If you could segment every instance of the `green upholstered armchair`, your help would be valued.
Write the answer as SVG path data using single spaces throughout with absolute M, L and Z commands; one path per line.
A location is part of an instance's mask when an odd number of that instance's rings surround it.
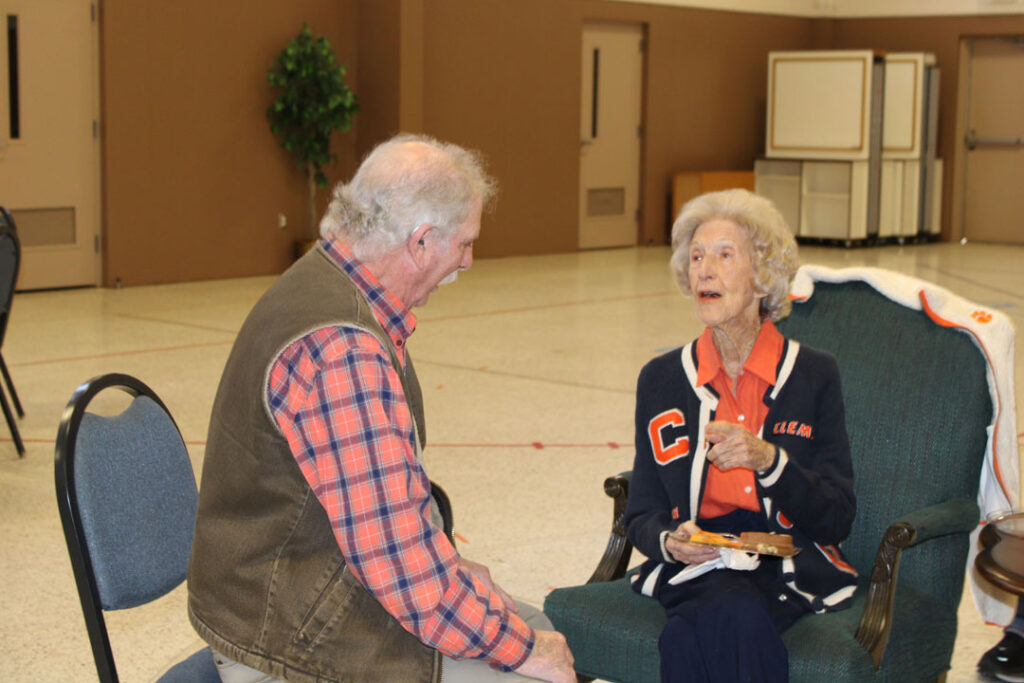
M 806 615 L 783 634 L 790 656 L 791 681 L 941 681 L 949 667 L 957 626 L 956 613 L 962 592 L 970 533 L 980 521 L 976 498 L 993 410 L 983 354 L 966 333 L 935 324 L 924 312 L 895 303 L 861 280 L 834 284 L 816 282 L 811 299 L 794 305 L 792 314 L 778 326 L 785 336 L 832 353 L 839 362 L 855 476 L 857 517 L 842 550 L 861 576 L 852 607 L 836 613 Z M 625 577 L 632 550 L 621 522 L 628 494 L 629 472 L 606 479 L 605 492 L 614 499 L 613 528 L 605 555 L 587 585 L 556 589 L 545 600 L 544 611 L 569 641 L 580 676 L 635 683 L 659 681 L 658 636 L 666 618 L 657 601 L 632 593 Z

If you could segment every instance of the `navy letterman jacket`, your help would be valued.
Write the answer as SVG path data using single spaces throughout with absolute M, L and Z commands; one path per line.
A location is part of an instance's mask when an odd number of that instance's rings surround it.
M 755 473 L 757 496 L 769 531 L 790 534 L 801 551 L 795 557 L 782 559 L 780 575 L 791 591 L 817 612 L 838 610 L 847 607 L 855 589 L 856 573 L 837 547 L 850 531 L 855 512 L 852 470 L 838 370 L 833 356 L 786 339 L 775 382 L 763 398 L 769 409 L 759 437 L 775 446 L 777 456 L 768 471 Z M 650 361 L 642 370 L 638 379 L 636 410 L 636 453 L 625 520 L 629 540 L 651 560 L 643 564 L 634 585 L 639 587 L 656 570 L 664 581 L 688 566 L 673 559 L 664 549 L 665 534 L 687 519 L 696 520 L 706 481 L 708 443 L 704 435 L 705 424 L 715 419 L 718 397 L 710 385 L 696 386 L 698 364 L 695 341 Z

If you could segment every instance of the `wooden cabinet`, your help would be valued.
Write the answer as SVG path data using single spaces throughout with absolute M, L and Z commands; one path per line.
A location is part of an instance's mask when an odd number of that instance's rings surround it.
M 927 53 L 889 53 L 885 55 L 882 147 L 883 159 L 918 159 L 927 155 L 929 147 L 934 147 L 935 132 L 932 120 L 935 113 L 930 101 L 938 96 L 938 72 L 933 54 Z
M 868 230 L 867 202 L 868 182 L 868 161 L 811 161 L 760 159 L 755 162 L 755 184 L 757 193 L 770 199 L 780 211 L 795 236 L 812 240 L 816 239 L 849 243 L 866 238 Z
M 875 237 L 900 242 L 920 236 L 934 236 L 940 233 L 942 161 L 937 158 L 931 165 L 927 181 L 932 185 L 927 193 L 921 194 L 920 164 L 915 160 L 882 160 L 882 178 L 877 211 L 878 231 L 872 233 L 869 194 L 870 176 L 867 161 L 812 161 L 760 159 L 755 162 L 755 192 L 772 200 L 783 216 L 795 236 L 808 240 L 820 240 L 850 245 Z
M 802 161 L 797 160 L 760 159 L 755 162 L 755 193 L 771 199 L 779 210 L 794 235 L 800 236 L 801 184 Z
M 765 158 L 755 163 L 756 191 L 774 201 L 798 237 L 851 244 L 886 239 L 902 240 L 938 233 L 936 208 L 941 166 L 934 157 L 937 122 L 938 72 L 933 55 L 926 53 L 876 53 L 871 50 L 776 52 L 769 53 Z
M 869 161 L 807 161 L 802 164 L 801 185 L 801 206 L 799 235 L 805 237 L 839 241 L 850 244 L 867 238 L 869 233 Z
M 870 50 L 771 52 L 768 58 L 768 76 L 766 146 L 765 156 L 773 158 L 858 160 L 868 159 L 880 148 L 884 74 L 884 63 L 881 56 Z
M 936 192 L 941 193 L 941 185 L 936 185 L 935 176 L 941 172 L 935 156 L 937 125 L 939 74 L 933 54 L 925 53 L 888 53 L 885 60 L 885 90 L 879 230 L 878 238 L 902 241 L 907 239 L 937 234 L 938 216 L 933 214 Z
M 750 171 L 695 171 L 675 173 L 673 177 L 672 190 L 672 215 L 669 222 L 674 222 L 684 204 L 691 199 L 703 193 L 728 189 L 739 188 L 754 191 L 754 173 Z

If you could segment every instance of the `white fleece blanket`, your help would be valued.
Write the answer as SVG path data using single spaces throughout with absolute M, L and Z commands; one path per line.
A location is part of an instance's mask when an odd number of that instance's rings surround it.
M 1016 425 L 1014 382 L 1014 328 L 1008 317 L 1000 312 L 977 305 L 935 284 L 884 269 L 867 267 L 836 269 L 807 264 L 800 268 L 793 283 L 790 296 L 795 303 L 812 297 L 815 281 L 830 282 L 864 281 L 893 301 L 912 309 L 923 310 L 936 324 L 957 329 L 968 335 L 985 356 L 989 389 L 994 410 L 989 428 L 985 460 L 980 476 L 978 502 L 984 520 L 987 514 L 998 510 L 1019 509 L 1022 491 Z M 1016 598 L 986 582 L 974 569 L 974 559 L 979 550 L 978 537 L 980 525 L 972 534 L 967 570 L 976 607 L 984 619 L 992 624 L 1007 625 L 1015 614 Z

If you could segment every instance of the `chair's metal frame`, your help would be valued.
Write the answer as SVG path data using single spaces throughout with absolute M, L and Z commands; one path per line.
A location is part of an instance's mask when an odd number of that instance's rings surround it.
M 15 257 L 14 262 L 14 271 L 11 278 L 9 291 L 0 292 L 0 347 L 2 347 L 20 266 L 21 251 L 15 223 L 13 218 L 8 210 L 0 205 L 0 239 L 9 239 L 13 245 Z M 16 422 L 2 387 L 0 387 L 0 405 L 10 430 L 15 445 L 20 458 L 24 456 L 25 450 Z M 24 412 L 2 354 L 0 352 L 0 373 L 10 395 L 18 418 L 24 418 Z
M 93 378 L 79 386 L 74 392 L 63 413 L 57 435 L 55 457 L 55 478 L 57 502 L 99 679 L 103 683 L 115 683 L 119 681 L 93 569 L 80 519 L 80 513 L 73 483 L 74 479 L 75 449 L 78 431 L 89 404 L 96 395 L 109 388 L 118 388 L 133 397 L 146 396 L 155 402 L 168 415 L 177 430 L 177 426 L 162 400 L 145 384 L 130 375 L 112 373 Z

